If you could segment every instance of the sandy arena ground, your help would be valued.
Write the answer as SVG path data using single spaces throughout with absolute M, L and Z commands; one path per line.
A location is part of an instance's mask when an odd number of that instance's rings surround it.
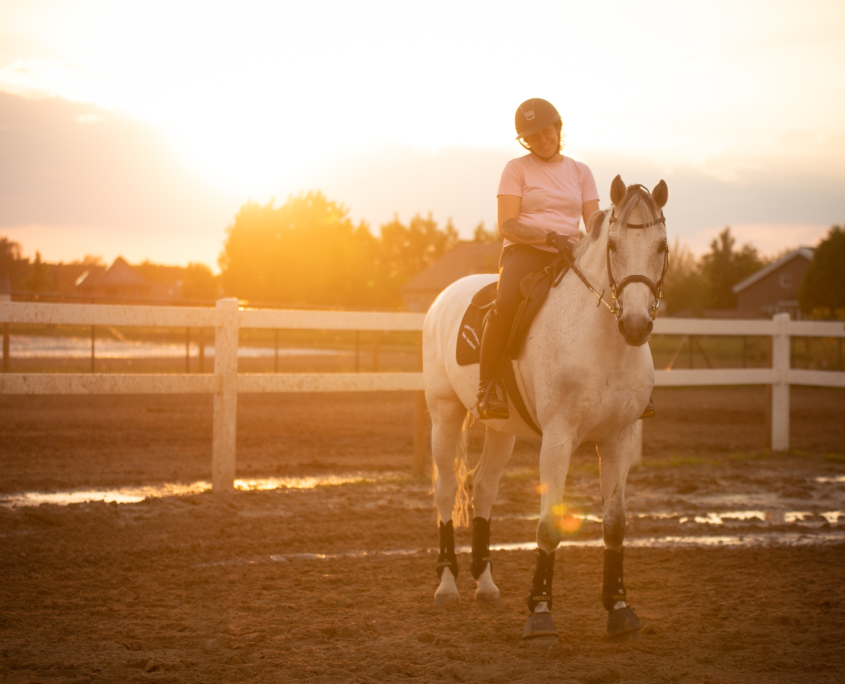
M 561 645 L 545 652 L 521 643 L 526 591 L 534 564 L 531 550 L 493 551 L 494 574 L 505 602 L 499 608 L 475 605 L 468 553 L 459 555 L 461 606 L 450 611 L 433 606 L 437 536 L 429 482 L 409 476 L 414 400 L 408 395 L 242 396 L 239 406 L 238 477 L 306 476 L 365 471 L 367 479 L 345 485 L 147 499 L 138 503 L 0 508 L 0 682 L 56 684 L 67 682 L 513 682 L 843 682 L 845 672 L 845 513 L 845 414 L 845 392 L 792 388 L 792 454 L 765 453 L 765 392 L 751 389 L 657 390 L 658 417 L 646 426 L 646 463 L 629 476 L 626 579 L 631 601 L 646 625 L 641 640 L 614 645 L 604 640 L 605 614 L 600 604 L 601 566 L 600 524 L 587 516 L 601 515 L 597 459 L 587 444 L 573 460 L 568 487 L 569 512 L 586 519 L 557 554 L 554 613 Z M 0 397 L 0 494 L 207 480 L 210 473 L 211 399 L 202 397 Z M 521 442 L 502 482 L 492 526 L 494 543 L 530 543 L 538 509 L 536 447 Z M 731 512 L 760 510 L 744 520 Z M 469 545 L 469 534 L 461 531 L 457 543 Z M 720 512 L 721 523 L 706 522 Z

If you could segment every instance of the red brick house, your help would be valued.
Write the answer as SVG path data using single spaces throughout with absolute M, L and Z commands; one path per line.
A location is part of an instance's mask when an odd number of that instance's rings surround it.
M 502 249 L 502 243 L 484 243 L 468 241 L 461 241 L 442 257 L 426 269 L 415 276 L 402 287 L 403 308 L 407 311 L 425 312 L 441 292 L 452 283 L 468 275 L 483 273 L 497 274 L 499 257 Z
M 801 247 L 789 253 L 738 283 L 732 289 L 737 298 L 737 310 L 749 318 L 770 317 L 777 313 L 789 313 L 793 319 L 800 319 L 801 315 L 798 300 L 798 291 L 811 261 L 813 257 L 814 249 L 809 247 Z

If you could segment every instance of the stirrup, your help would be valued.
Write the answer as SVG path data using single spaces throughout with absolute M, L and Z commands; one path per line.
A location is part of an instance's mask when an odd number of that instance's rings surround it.
M 500 382 L 493 380 L 487 384 L 486 388 L 480 390 L 477 399 L 476 406 L 480 420 L 508 419 L 509 415 L 506 394 L 504 388 Z M 497 388 L 501 390 L 502 399 L 499 399 Z

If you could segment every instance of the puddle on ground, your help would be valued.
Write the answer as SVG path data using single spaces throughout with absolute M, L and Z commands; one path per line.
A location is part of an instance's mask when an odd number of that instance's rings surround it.
M 827 477 L 816 477 L 814 481 L 821 483 L 845 483 L 845 475 L 839 475 L 841 476 Z
M 187 485 L 179 484 L 166 484 L 155 486 L 133 487 L 124 487 L 112 489 L 100 489 L 74 490 L 55 492 L 25 492 L 0 496 L 0 507 L 29 506 L 37 506 L 41 504 L 51 504 L 66 505 L 76 503 L 97 502 L 138 503 L 147 498 L 155 498 L 203 493 L 211 489 L 211 482 L 199 481 Z M 234 482 L 235 488 L 242 491 L 264 491 L 282 488 L 297 489 L 311 489 L 320 486 L 333 486 L 347 484 L 398 481 L 406 477 L 405 473 L 397 471 L 388 473 L 356 472 L 337 475 L 329 475 L 298 477 L 284 477 L 253 479 L 239 479 Z
M 101 489 L 77 490 L 54 492 L 27 492 L 4 495 L 0 495 L 0 507 L 29 506 L 37 506 L 41 504 L 52 504 L 65 505 L 77 503 L 96 502 L 138 503 L 146 498 L 157 498 L 167 496 L 178 496 L 190 494 L 198 494 L 211 488 L 210 482 L 197 482 L 189 485 L 169 484 L 146 487 L 124 487 L 116 489 Z
M 838 510 L 816 512 L 808 511 L 788 511 L 781 509 L 771 509 L 769 510 L 737 510 L 716 512 L 712 511 L 701 514 L 685 513 L 674 511 L 663 511 L 629 514 L 629 518 L 645 520 L 670 520 L 677 519 L 680 524 L 692 522 L 703 524 L 722 525 L 743 521 L 757 522 L 771 524 L 805 524 L 810 525 L 837 524 L 841 519 L 845 520 L 845 512 Z M 539 514 L 492 516 L 497 519 L 510 519 L 534 521 L 539 520 Z M 572 516 L 576 521 L 602 523 L 602 517 L 591 514 L 584 515 L 575 514 Z
M 833 532 L 810 534 L 791 532 L 733 535 L 671 535 L 660 537 L 633 537 L 625 540 L 625 546 L 631 548 L 685 547 L 690 548 L 746 548 L 780 546 L 791 546 L 795 547 L 845 543 L 845 532 Z M 400 555 L 405 556 L 423 553 L 430 554 L 439 553 L 437 548 L 421 548 L 419 549 L 398 549 L 382 551 L 353 551 L 338 553 L 299 553 L 269 556 L 269 560 L 276 562 L 288 562 L 292 560 L 330 560 L 350 558 L 361 559 Z M 525 542 L 490 544 L 490 551 L 531 551 L 537 548 L 536 541 Z M 603 539 L 572 540 L 561 542 L 560 547 L 597 548 L 604 548 Z M 214 564 L 252 564 L 260 561 L 233 560 Z M 471 554 L 471 546 L 457 546 L 456 553 Z

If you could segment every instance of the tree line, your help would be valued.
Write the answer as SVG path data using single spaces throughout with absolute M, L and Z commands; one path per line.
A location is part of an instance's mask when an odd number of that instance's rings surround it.
M 459 241 L 458 233 L 450 221 L 441 228 L 430 214 L 424 218 L 418 214 L 405 225 L 397 217 L 380 227 L 380 235 L 374 235 L 364 221 L 353 225 L 346 208 L 316 191 L 289 197 L 283 205 L 277 207 L 272 199 L 266 206 L 251 201 L 242 207 L 227 230 L 222 252 L 218 260 L 224 292 L 242 299 L 288 304 L 305 304 L 328 306 L 396 308 L 401 305 L 401 287 L 415 275 L 434 263 Z M 489 238 L 481 226 L 476 230 L 478 239 Z
M 688 248 L 676 241 L 670 251 L 670 268 L 667 274 L 664 292 L 669 313 L 673 315 L 684 314 L 698 317 L 706 311 L 734 309 L 738 302 L 732 288 L 747 277 L 786 254 L 790 249 L 770 258 L 761 257 L 751 244 L 737 245 L 730 227 L 726 227 L 711 243 L 709 252 L 696 259 Z M 798 299 L 802 312 L 815 318 L 845 318 L 845 233 L 840 226 L 833 226 L 815 250 L 813 259 L 799 288 Z
M 150 282 L 181 282 L 183 299 L 213 299 L 223 294 L 246 300 L 280 305 L 331 306 L 358 308 L 400 308 L 402 286 L 445 254 L 460 240 L 450 220 L 442 227 L 430 216 L 415 215 L 406 225 L 396 217 L 374 233 L 365 222 L 353 223 L 346 208 L 318 191 L 290 195 L 284 204 L 246 202 L 228 226 L 218 262 L 220 274 L 216 277 L 205 264 L 193 263 L 185 267 L 159 265 L 146 261 L 133 267 Z M 663 289 L 669 314 L 702 315 L 705 311 L 736 308 L 733 286 L 777 258 L 763 258 L 751 244 L 738 245 L 728 226 L 711 242 L 709 251 L 698 259 L 677 240 L 670 251 L 670 267 Z M 845 317 L 845 232 L 835 225 L 819 246 L 798 295 L 803 312 L 819 317 Z M 34 260 L 24 257 L 18 244 L 0 236 L 0 279 L 7 275 L 14 290 L 72 292 L 74 283 L 85 270 L 102 272 L 107 267 L 97 256 L 65 264 L 46 264 L 37 251 Z M 481 222 L 475 229 L 473 239 L 479 242 L 499 242 L 496 228 L 489 230 Z
M 37 250 L 33 260 L 23 255 L 20 244 L 0 235 L 0 290 L 7 285 L 13 291 L 39 294 L 78 295 L 76 283 L 85 274 L 95 277 L 104 273 L 108 266 L 101 257 L 88 255 L 82 259 L 69 262 L 47 263 Z M 186 266 L 173 266 L 158 264 L 146 260 L 133 266 L 134 270 L 150 283 L 179 284 L 181 298 L 196 300 L 203 299 L 212 300 L 220 296 L 219 280 L 207 265 L 200 263 L 190 263 Z

